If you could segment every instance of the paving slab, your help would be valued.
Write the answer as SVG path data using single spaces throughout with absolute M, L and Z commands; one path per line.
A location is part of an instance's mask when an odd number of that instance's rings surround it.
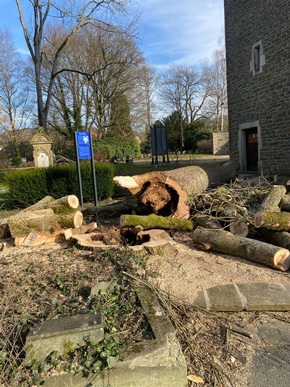
M 25 349 L 27 358 L 43 360 L 53 351 L 57 351 L 59 354 L 64 355 L 75 349 L 79 345 L 85 345 L 85 340 L 83 339 L 87 337 L 99 343 L 104 337 L 102 318 L 101 313 L 95 314 L 84 314 L 44 321 L 44 323 L 35 328 L 27 335 L 26 340 Z
M 261 311 L 265 310 L 270 311 L 285 311 L 290 310 L 290 288 L 285 286 L 278 283 L 247 283 L 245 284 L 237 284 L 240 291 L 244 296 L 247 300 L 246 310 L 251 311 Z
M 286 311 L 290 310 L 290 286 L 286 286 L 276 283 L 246 283 L 240 284 L 231 283 L 233 284 L 220 285 L 205 289 L 198 293 L 197 297 L 193 303 L 196 306 L 211 311 Z

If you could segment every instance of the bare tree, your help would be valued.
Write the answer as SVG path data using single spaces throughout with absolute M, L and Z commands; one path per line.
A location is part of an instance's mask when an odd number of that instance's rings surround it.
M 29 104 L 29 98 L 30 94 L 25 81 L 25 64 L 17 52 L 13 42 L 11 34 L 6 30 L 0 30 L 0 50 L 1 54 L 0 59 L 0 109 L 1 113 L 0 128 L 6 139 L 6 141 L 12 148 L 12 153 L 15 155 L 19 155 L 19 151 L 18 147 L 19 141 L 19 129 L 22 129 L 29 116 L 28 110 Z
M 38 123 L 47 131 L 47 121 L 51 100 L 53 87 L 57 76 L 68 69 L 61 68 L 60 63 L 61 56 L 70 39 L 80 31 L 86 25 L 96 23 L 104 29 L 109 30 L 113 24 L 118 14 L 126 15 L 126 6 L 130 0 L 90 0 L 86 2 L 71 0 L 62 1 L 60 0 L 31 0 L 29 1 L 33 18 L 33 23 L 31 31 L 25 20 L 22 5 L 23 1 L 19 0 L 15 0 L 17 5 L 21 24 L 27 46 L 29 50 L 33 63 L 34 69 L 37 100 L 38 116 Z M 43 88 L 42 79 L 43 66 L 47 59 L 43 50 L 43 45 L 49 43 L 46 37 L 46 26 L 49 20 L 57 20 L 63 24 L 66 28 L 66 32 L 57 46 L 51 45 L 51 55 L 49 60 L 50 68 L 50 75 L 45 93 Z
M 189 124 L 201 117 L 204 117 L 203 108 L 208 95 L 208 85 L 205 81 L 203 73 L 197 70 L 193 66 L 181 65 L 172 65 L 162 76 L 162 81 L 160 93 L 160 97 L 166 105 L 169 108 L 173 111 L 178 112 L 183 119 L 179 121 L 184 123 L 185 125 Z M 180 130 L 182 148 L 184 145 L 184 129 L 183 125 L 179 128 Z
M 144 131 L 148 132 L 150 128 L 153 124 L 153 117 L 156 110 L 156 103 L 154 98 L 156 93 L 157 83 L 157 73 L 156 69 L 146 64 L 145 64 L 139 68 L 139 74 L 137 82 L 133 91 L 130 95 L 130 101 L 132 117 L 132 126 L 138 129 L 136 131 Z
M 209 117 L 214 120 L 215 124 L 216 131 L 223 131 L 225 127 L 225 116 L 227 116 L 227 93 L 226 70 L 226 65 L 225 52 L 224 47 L 220 49 L 215 51 L 213 54 L 211 61 L 204 61 L 202 65 L 203 66 L 204 76 L 208 85 L 209 90 L 209 94 L 206 105 L 207 107 Z
M 71 38 L 63 52 L 60 64 L 63 68 L 68 68 L 72 70 L 59 74 L 56 78 L 52 96 L 52 104 L 48 121 L 53 128 L 71 138 L 74 131 L 83 126 L 88 130 L 93 129 L 98 132 L 100 138 L 109 129 L 112 101 L 126 95 L 127 99 L 135 89 L 139 78 L 139 67 L 143 65 L 144 59 L 134 40 L 126 35 L 114 31 L 109 32 L 95 26 L 89 28 L 84 27 L 80 33 Z M 59 37 L 62 33 L 60 28 L 57 33 L 50 34 L 52 40 L 54 35 Z M 83 47 L 81 53 L 79 47 Z

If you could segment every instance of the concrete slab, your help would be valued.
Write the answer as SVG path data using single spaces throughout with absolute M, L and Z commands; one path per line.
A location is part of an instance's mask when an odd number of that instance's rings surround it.
M 251 374 L 249 382 L 249 387 L 289 387 L 290 383 L 290 347 L 286 348 L 279 348 L 261 349 L 257 351 L 252 360 L 252 367 Z
M 290 310 L 290 288 L 280 284 L 276 283 L 248 283 L 244 284 L 237 284 L 238 289 L 244 296 L 247 300 L 246 309 L 244 310 L 253 311 L 259 311 L 263 310 L 272 311 L 285 311 Z
M 290 323 L 287 322 L 277 321 L 275 323 L 267 323 L 259 326 L 258 329 L 258 333 L 260 337 L 266 345 L 273 346 L 290 346 Z M 289 381 L 289 386 L 290 384 L 290 379 Z
M 199 293 L 197 298 L 194 303 L 195 306 L 203 308 L 207 310 L 214 311 L 241 311 L 245 308 L 246 300 L 240 292 L 235 284 L 227 284 L 225 285 L 212 287 L 205 290 Z
M 95 314 L 85 314 L 45 321 L 42 325 L 37 327 L 30 332 L 27 337 L 25 346 L 26 356 L 28 358 L 36 358 L 43 361 L 52 351 L 57 351 L 61 354 L 66 354 L 75 349 L 79 345 L 85 345 L 84 337 L 88 337 L 99 343 L 104 337 L 104 333 L 101 313 Z

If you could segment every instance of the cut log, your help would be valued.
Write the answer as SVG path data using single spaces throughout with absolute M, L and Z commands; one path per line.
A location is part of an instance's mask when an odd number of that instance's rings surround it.
M 213 229 L 220 229 L 221 227 L 217 219 L 209 215 L 200 213 L 196 213 L 193 218 L 193 222 L 194 222 L 196 227 L 199 226 L 206 228 Z
M 144 204 L 154 213 L 164 216 L 173 216 L 186 219 L 190 217 L 189 197 L 194 194 L 198 194 L 204 192 L 212 183 L 221 184 L 228 182 L 236 177 L 237 171 L 237 164 L 228 162 L 223 165 L 210 165 L 202 167 L 196 166 L 189 166 L 176 169 L 169 171 L 155 171 L 130 177 L 117 176 L 113 179 L 118 185 L 129 190 L 137 199 L 140 203 Z
M 57 221 L 56 217 L 52 209 L 41 209 L 43 210 L 27 211 L 22 211 L 15 215 L 9 217 L 8 221 L 9 229 L 13 238 L 20 236 L 26 236 L 33 231 L 37 231 L 50 234 L 56 227 L 61 228 Z
M 282 196 L 281 201 L 281 211 L 286 211 L 290 212 L 290 195 L 289 193 L 287 194 Z
M 8 222 L 9 229 L 11 234 L 13 238 L 20 236 L 26 236 L 35 231 L 47 234 L 51 234 L 58 230 L 62 228 L 71 227 L 78 227 L 82 224 L 83 220 L 83 216 L 80 211 L 76 211 L 66 215 L 56 214 L 54 212 L 51 208 L 39 210 L 29 211 L 22 211 L 15 215 L 9 217 Z
M 262 211 L 275 212 L 281 211 L 279 206 L 282 198 L 285 195 L 286 191 L 286 187 L 282 185 L 275 185 L 277 186 L 273 186 L 264 200 L 261 205 Z
M 49 208 L 49 204 L 55 201 L 55 200 L 53 197 L 49 196 L 45 196 L 45 197 L 36 203 L 22 210 L 21 212 L 33 211 L 36 210 L 45 209 Z
M 72 236 L 77 234 L 80 235 L 93 232 L 97 227 L 97 223 L 96 222 L 92 222 L 94 223 L 84 224 L 77 228 L 69 228 L 63 231 L 64 236 L 66 240 L 69 240 Z
M 60 230 L 56 233 L 54 233 L 50 235 L 41 233 L 39 232 L 32 232 L 28 235 L 23 237 L 15 237 L 14 242 L 15 246 L 21 246 L 32 247 L 39 246 L 43 244 L 52 243 L 58 243 L 63 241 L 63 237 L 61 234 L 62 230 Z
M 290 233 L 286 231 L 276 231 L 265 229 L 261 229 L 260 231 L 262 238 L 266 241 L 270 243 L 287 249 L 290 250 Z
M 260 228 L 260 227 L 273 230 L 280 231 L 289 231 L 290 229 L 290 213 L 286 212 L 265 212 L 260 211 L 255 214 L 254 219 L 254 224 L 256 228 Z
M 153 214 L 147 216 L 129 215 L 121 215 L 120 220 L 120 227 L 129 227 L 142 226 L 144 230 L 149 229 L 170 229 L 188 231 L 192 230 L 193 228 L 192 222 L 190 220 L 168 217 L 164 217 Z
M 57 199 L 49 204 L 49 208 L 52 208 L 55 213 L 58 214 L 63 214 L 72 212 L 79 208 L 79 201 L 77 196 L 73 195 L 69 195 L 64 197 Z
M 249 228 L 247 222 L 243 221 L 237 221 L 230 224 L 230 231 L 232 234 L 240 236 L 245 237 L 247 236 L 249 232 Z
M 77 211 L 65 213 L 64 214 L 60 213 L 56 214 L 56 219 L 62 228 L 77 228 L 81 226 L 83 222 L 83 215 L 81 211 L 77 210 Z
M 77 208 L 78 210 L 79 205 L 79 201 L 76 195 L 69 195 L 64 197 L 57 199 L 52 198 L 54 197 L 48 196 L 47 196 L 42 199 L 38 202 L 33 205 L 28 207 L 21 211 L 22 212 L 27 212 L 36 210 L 52 208 L 55 213 L 60 213 L 75 212 Z
M 240 257 L 266 265 L 282 271 L 288 270 L 290 263 L 290 253 L 288 249 L 283 248 L 270 244 L 264 242 L 234 235 L 229 232 L 222 230 L 209 230 L 198 226 L 193 233 L 192 238 L 195 245 L 200 245 L 202 246 L 207 245 L 211 247 L 211 250 Z

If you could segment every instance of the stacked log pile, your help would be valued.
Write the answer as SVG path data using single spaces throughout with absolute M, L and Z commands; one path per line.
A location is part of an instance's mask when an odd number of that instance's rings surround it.
M 57 241 L 62 234 L 64 229 L 73 228 L 79 228 L 83 222 L 83 215 L 79 208 L 79 199 L 74 195 L 69 195 L 56 200 L 50 196 L 47 196 L 35 204 L 11 216 L 7 220 L 7 225 L 16 246 L 24 245 L 25 246 L 34 246 L 46 243 Z
M 286 192 L 286 187 L 281 185 L 274 186 L 270 185 L 243 187 L 236 183 L 230 186 L 223 186 L 191 198 L 192 218 L 196 228 L 193 234 L 193 242 L 200 248 L 238 256 L 261 263 L 279 270 L 286 271 L 290 266 L 290 217 L 289 206 L 290 194 Z

